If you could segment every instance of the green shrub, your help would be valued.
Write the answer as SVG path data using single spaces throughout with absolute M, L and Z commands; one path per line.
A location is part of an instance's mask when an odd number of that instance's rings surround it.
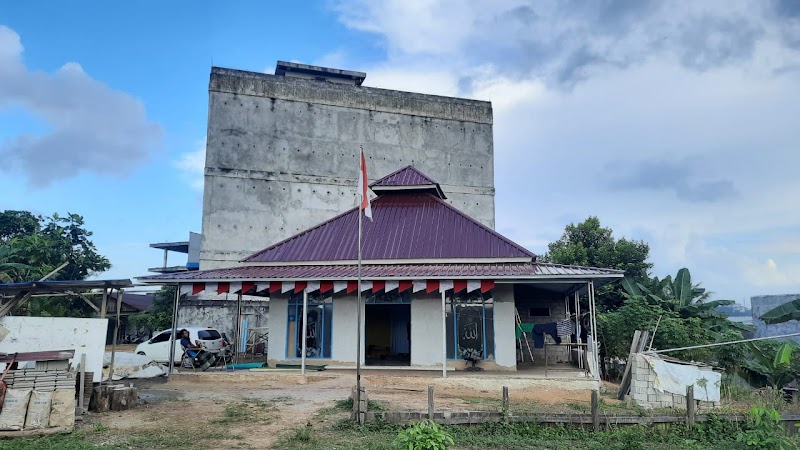
M 445 450 L 450 446 L 454 445 L 453 437 L 446 431 L 430 420 L 423 420 L 408 427 L 399 432 L 394 443 L 395 447 L 400 450 Z
M 737 434 L 737 441 L 749 448 L 768 450 L 791 450 L 798 449 L 797 442 L 788 437 L 783 427 L 780 414 L 777 410 L 757 407 L 752 407 L 749 412 L 746 425 L 744 429 Z

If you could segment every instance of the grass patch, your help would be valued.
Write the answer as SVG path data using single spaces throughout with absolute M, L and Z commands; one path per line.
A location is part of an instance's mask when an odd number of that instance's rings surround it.
M 212 424 L 226 425 L 245 422 L 251 422 L 268 423 L 272 420 L 271 416 L 265 413 L 273 411 L 275 409 L 271 404 L 258 399 L 246 399 L 241 402 L 236 404 L 230 404 L 226 406 L 222 416 L 211 420 Z

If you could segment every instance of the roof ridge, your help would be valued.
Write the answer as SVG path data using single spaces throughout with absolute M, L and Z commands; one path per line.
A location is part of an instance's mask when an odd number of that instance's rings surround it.
M 549 266 L 564 267 L 569 267 L 587 269 L 597 269 L 601 270 L 614 271 L 619 272 L 624 274 L 625 270 L 609 268 L 605 268 L 593 266 L 589 266 L 569 264 L 553 263 L 547 262 L 543 262 L 535 261 L 536 264 Z

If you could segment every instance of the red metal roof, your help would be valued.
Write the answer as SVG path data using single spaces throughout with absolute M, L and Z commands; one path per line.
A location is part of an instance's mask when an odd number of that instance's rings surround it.
M 406 191 L 401 193 L 390 193 L 379 196 L 372 202 L 373 220 L 363 219 L 363 232 L 362 256 L 365 260 L 482 259 L 499 260 L 513 258 L 535 258 L 534 254 L 461 212 L 433 194 Z M 357 261 L 358 208 L 354 209 L 245 258 L 245 262 Z
M 438 278 L 444 279 L 459 278 L 465 279 L 529 278 L 533 279 L 597 277 L 620 278 L 625 271 L 618 270 L 531 262 L 523 263 L 451 264 L 370 264 L 362 266 L 362 279 L 415 279 Z M 169 280 L 183 281 L 204 280 L 242 280 L 249 281 L 290 280 L 357 280 L 357 266 L 352 264 L 335 264 L 329 265 L 276 266 L 247 266 L 147 276 L 137 278 L 145 282 L 151 282 Z
M 434 185 L 438 185 L 438 183 L 412 166 L 409 165 L 373 182 L 369 187 L 382 186 L 411 186 Z

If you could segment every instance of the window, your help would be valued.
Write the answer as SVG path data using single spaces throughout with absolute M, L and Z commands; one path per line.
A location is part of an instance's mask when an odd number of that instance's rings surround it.
M 307 323 L 306 344 L 306 358 L 331 358 L 332 304 L 332 297 L 328 294 L 322 295 L 318 293 L 308 295 L 308 303 L 306 319 Z M 302 358 L 302 342 L 301 338 L 303 326 L 303 293 L 291 295 L 288 302 L 287 334 L 287 358 Z
M 494 360 L 494 328 L 493 299 L 490 292 L 485 294 L 478 293 L 464 294 L 457 294 L 454 299 L 451 295 L 447 300 L 446 307 L 447 359 L 462 359 L 470 353 L 476 354 L 486 360 Z
M 221 336 L 217 330 L 199 330 L 197 333 L 199 339 L 202 340 L 214 340 L 219 339 L 222 337 Z
M 151 339 L 150 343 L 153 344 L 167 341 L 169 340 L 171 335 L 171 331 L 165 331 Z
M 550 317 L 550 308 L 548 307 L 531 307 L 529 310 L 529 317 Z

